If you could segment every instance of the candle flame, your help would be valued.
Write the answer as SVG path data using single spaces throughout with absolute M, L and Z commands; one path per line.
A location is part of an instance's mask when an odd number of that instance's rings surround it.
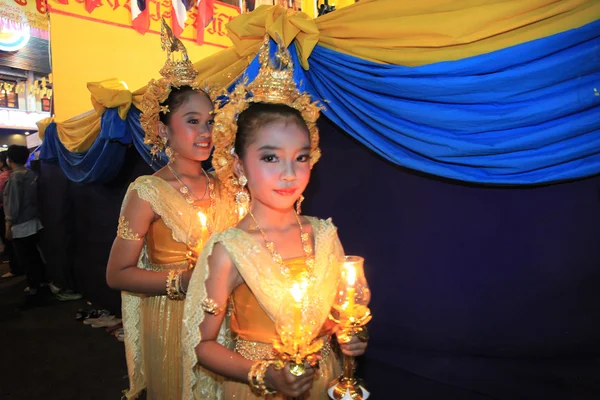
M 201 211 L 199 211 L 198 214 L 198 216 L 200 220 L 201 225 L 204 227 L 206 227 L 207 223 L 207 218 L 205 214 Z
M 351 264 L 348 264 L 344 267 L 346 267 L 347 273 L 347 281 L 348 285 L 353 286 L 355 285 L 356 279 L 356 271 L 355 266 Z
M 302 299 L 304 291 L 299 284 L 300 283 L 295 282 L 290 289 L 290 292 L 296 302 L 299 303 L 303 300 Z

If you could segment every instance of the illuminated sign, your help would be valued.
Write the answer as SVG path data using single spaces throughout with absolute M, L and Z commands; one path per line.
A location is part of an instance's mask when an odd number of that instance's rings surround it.
M 49 113 L 26 112 L 22 111 L 12 110 L 0 109 L 0 128 L 20 129 L 31 130 L 37 130 L 36 122 L 37 122 L 45 118 L 51 117 Z

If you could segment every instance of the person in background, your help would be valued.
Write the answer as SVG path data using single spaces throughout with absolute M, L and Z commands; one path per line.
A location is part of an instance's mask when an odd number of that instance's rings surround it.
M 1 278 L 13 278 L 11 277 L 22 275 L 23 271 L 16 258 L 12 243 L 12 241 L 6 238 L 5 222 L 3 198 L 2 192 L 3 193 L 11 173 L 11 171 L 7 163 L 7 151 L 0 153 L 0 231 L 0 238 L 3 244 L 3 249 L 1 257 L 0 257 L 4 263 L 9 262 L 9 271 L 2 275 Z
M 44 277 L 44 265 L 38 249 L 39 231 L 43 228 L 38 215 L 37 176 L 34 172 L 25 167 L 30 151 L 24 146 L 12 145 L 6 151 L 8 164 L 12 172 L 4 190 L 4 206 L 6 238 L 12 240 L 17 260 L 25 271 L 29 287 L 28 296 L 36 296 Z

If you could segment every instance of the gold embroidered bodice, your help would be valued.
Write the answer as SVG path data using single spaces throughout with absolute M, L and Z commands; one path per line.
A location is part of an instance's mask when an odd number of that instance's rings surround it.
M 175 264 L 184 262 L 186 259 L 187 245 L 184 243 L 178 242 L 173 239 L 171 234 L 171 230 L 164 222 L 161 218 L 152 223 L 145 237 L 148 255 L 150 263 L 155 265 L 168 264 Z
M 274 321 L 270 317 L 261 307 L 256 298 L 246 283 L 242 283 L 233 292 L 231 296 L 232 310 L 230 327 L 233 337 L 249 341 L 267 343 L 272 343 L 277 337 Z M 307 270 L 304 260 L 304 256 L 283 261 L 289 269 L 292 277 L 293 277 Z

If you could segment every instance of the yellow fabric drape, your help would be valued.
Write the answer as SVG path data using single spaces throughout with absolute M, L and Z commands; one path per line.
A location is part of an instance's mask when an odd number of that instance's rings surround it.
M 45 133 L 46 128 L 54 121 L 54 117 L 48 117 L 50 118 L 45 118 L 41 120 L 36 122 L 36 124 L 38 128 L 38 134 L 39 138 L 43 140 Z
M 245 57 L 251 60 L 257 54 L 266 31 L 273 39 L 279 39 L 288 47 L 294 39 L 303 68 L 308 69 L 308 57 L 319 40 L 319 30 L 316 23 L 305 14 L 296 12 L 277 6 L 261 6 L 251 13 L 238 16 L 227 25 L 229 36 L 240 57 Z
M 362 0 L 358 3 L 315 19 L 321 36 L 319 44 L 330 49 L 380 63 L 408 66 L 416 66 L 461 59 L 491 52 L 583 26 L 600 18 L 600 0 L 460 0 L 434 0 L 422 1 L 400 0 Z
M 101 128 L 101 115 L 94 111 L 89 112 L 61 123 L 57 123 L 57 132 L 60 142 L 71 152 L 83 152 L 89 149 L 97 138 Z
M 409 66 L 416 66 L 461 59 L 487 53 L 580 27 L 600 18 L 600 1 L 594 0 L 431 0 L 420 2 L 405 0 L 362 0 L 357 3 L 313 20 L 303 13 L 299 13 L 276 6 L 261 6 L 251 13 L 239 15 L 226 26 L 233 46 L 196 63 L 199 82 L 222 87 L 229 85 L 242 73 L 256 55 L 266 32 L 274 39 L 279 39 L 287 46 L 294 40 L 303 67 L 308 70 L 310 54 L 317 43 L 333 50 L 380 63 Z M 69 151 L 85 151 L 91 146 L 99 132 L 100 117 L 106 107 L 119 107 L 119 115 L 124 118 L 132 102 L 138 109 L 145 87 L 131 93 L 124 87 L 122 82 L 114 80 L 88 84 L 96 113 L 57 124 L 60 140 Z
M 121 119 L 125 119 L 132 103 L 132 94 L 128 89 L 125 83 L 114 78 L 100 82 L 92 82 L 87 84 L 87 88 L 91 93 L 92 104 L 99 115 L 103 115 L 105 108 L 119 108 L 119 115 Z

